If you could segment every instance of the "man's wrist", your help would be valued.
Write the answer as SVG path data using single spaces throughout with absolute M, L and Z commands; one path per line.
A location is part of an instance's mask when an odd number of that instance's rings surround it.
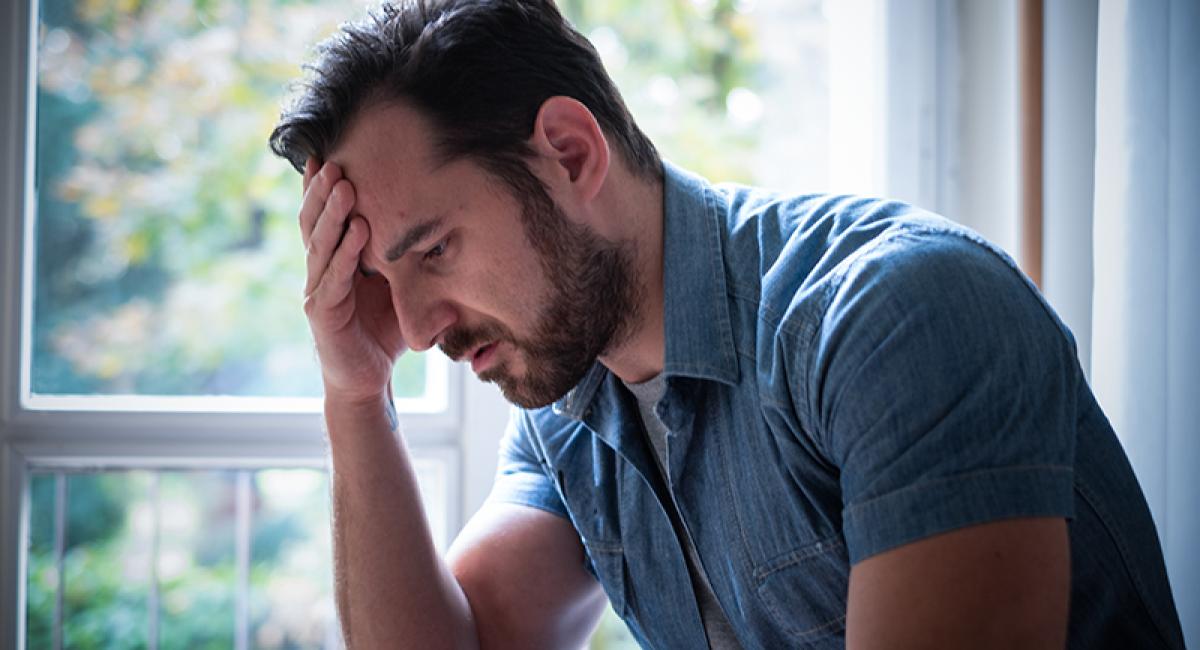
M 324 408 L 327 419 L 335 418 L 340 420 L 346 418 L 358 421 L 379 419 L 386 424 L 389 430 L 396 430 L 399 424 L 397 412 L 390 391 L 386 390 L 370 396 L 354 395 L 346 395 L 335 392 L 326 392 L 324 402 Z

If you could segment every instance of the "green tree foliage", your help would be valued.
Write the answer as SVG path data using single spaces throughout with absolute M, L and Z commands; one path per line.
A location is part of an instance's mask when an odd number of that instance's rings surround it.
M 152 583 L 156 589 L 158 612 L 156 642 L 160 649 L 227 648 L 233 646 L 236 597 L 234 509 L 236 475 L 228 471 L 111 472 L 66 474 L 67 505 L 64 531 L 62 636 L 65 647 L 87 650 L 148 648 Z M 255 472 L 251 486 L 251 547 L 249 584 L 251 639 L 255 648 L 320 647 L 332 618 L 326 477 L 318 470 L 265 470 Z M 51 648 L 59 577 L 55 552 L 55 475 L 37 473 L 32 480 L 27 613 L 29 648 Z
M 342 2 L 272 0 L 51 0 L 43 1 L 39 42 L 37 161 L 38 193 L 33 388 L 37 394 L 150 394 L 319 395 L 319 377 L 298 303 L 304 263 L 294 222 L 300 180 L 288 166 L 271 156 L 264 144 L 285 93 L 313 43 L 353 14 Z M 730 99 L 751 93 L 760 78 L 751 22 L 730 0 L 586 3 L 575 0 L 563 9 L 596 44 L 639 120 L 668 157 L 714 178 L 746 181 L 758 133 L 752 125 L 729 119 Z M 418 355 L 406 355 L 394 381 L 399 394 L 421 394 L 424 363 Z
M 39 41 L 38 203 L 33 390 L 51 394 L 149 394 L 318 395 L 319 379 L 300 307 L 304 260 L 294 219 L 300 179 L 264 146 L 284 94 L 310 44 L 332 29 L 344 8 L 334 3 L 251 2 L 174 0 L 44 1 Z M 409 354 L 398 369 L 395 385 L 401 395 L 423 393 L 423 358 Z

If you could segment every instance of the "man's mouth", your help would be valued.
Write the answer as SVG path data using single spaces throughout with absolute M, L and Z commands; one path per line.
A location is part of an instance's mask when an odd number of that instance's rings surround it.
M 483 345 L 476 349 L 470 358 L 472 369 L 477 375 L 485 371 L 492 361 L 497 346 L 497 342 L 492 342 Z

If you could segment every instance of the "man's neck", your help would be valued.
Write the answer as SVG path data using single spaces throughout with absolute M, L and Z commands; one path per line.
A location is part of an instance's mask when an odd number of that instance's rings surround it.
M 600 357 L 600 361 L 612 372 L 627 383 L 640 383 L 662 373 L 665 361 L 664 300 L 663 267 L 664 245 L 663 237 L 664 222 L 663 183 L 649 183 L 640 178 L 632 177 L 623 169 L 606 189 L 609 193 L 605 200 L 611 205 L 617 220 L 620 239 L 632 243 L 635 251 L 633 281 L 638 282 L 636 320 L 619 346 Z

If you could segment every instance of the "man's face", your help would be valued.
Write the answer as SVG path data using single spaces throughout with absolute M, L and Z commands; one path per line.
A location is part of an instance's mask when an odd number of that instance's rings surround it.
M 371 234 L 362 256 L 363 267 L 386 278 L 398 324 L 408 346 L 421 351 L 437 343 L 450 358 L 469 361 L 482 380 L 497 382 L 508 401 L 530 409 L 558 400 L 580 380 L 596 358 L 621 340 L 637 306 L 631 247 L 600 238 L 590 228 L 570 220 L 544 192 L 519 197 L 472 161 L 462 160 L 436 167 L 429 126 L 422 116 L 405 106 L 392 104 L 367 109 L 353 124 L 331 160 L 339 164 L 357 192 L 354 211 L 368 221 Z

